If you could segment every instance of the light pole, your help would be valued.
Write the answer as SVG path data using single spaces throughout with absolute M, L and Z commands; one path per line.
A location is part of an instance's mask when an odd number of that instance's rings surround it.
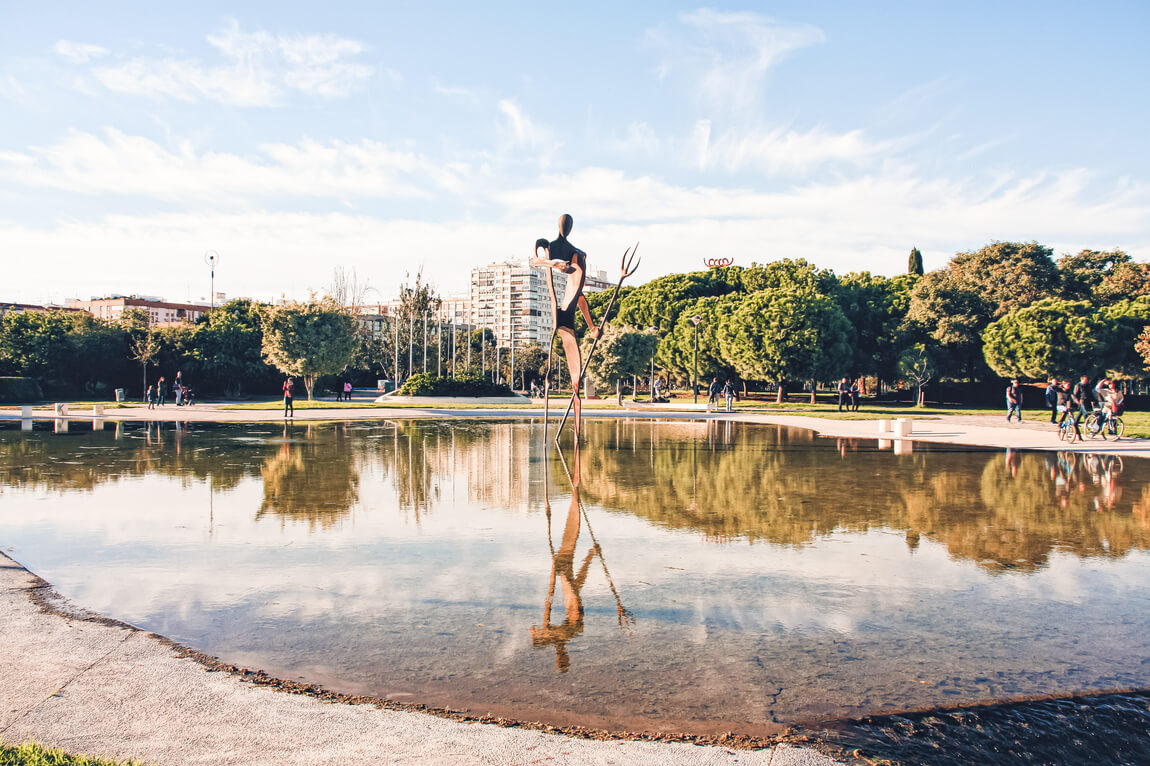
M 653 353 L 650 363 L 650 374 L 649 387 L 651 402 L 653 405 L 655 396 L 655 390 L 654 383 L 655 379 L 654 366 L 654 355 Z M 653 333 L 657 333 L 658 329 L 656 326 L 652 326 L 647 329 Z
M 701 316 L 695 315 L 690 320 L 694 325 L 694 378 L 693 383 L 694 403 L 697 404 L 698 396 L 698 342 L 698 327 L 702 320 Z
M 215 307 L 214 274 L 215 267 L 218 263 L 220 259 L 219 253 L 214 250 L 207 250 L 204 256 L 205 263 L 209 264 L 210 270 L 210 300 L 212 311 Z
M 392 317 L 392 322 L 394 326 L 395 330 L 395 390 L 398 391 L 399 383 L 399 367 L 400 361 L 399 338 L 399 318 L 397 315 Z
M 423 371 L 425 375 L 427 371 L 427 362 L 428 340 L 427 332 L 428 330 L 428 313 L 426 309 L 423 318 Z
M 409 362 L 407 371 L 410 377 L 413 373 L 414 368 L 413 359 L 414 337 L 414 314 L 413 312 L 409 314 Z
M 442 377 L 443 336 L 443 318 L 441 310 L 437 316 L 438 322 L 437 345 L 437 377 Z

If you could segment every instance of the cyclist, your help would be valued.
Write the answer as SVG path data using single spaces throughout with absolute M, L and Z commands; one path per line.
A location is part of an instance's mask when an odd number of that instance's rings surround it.
M 1065 379 L 1057 390 L 1057 411 L 1061 414 L 1058 421 L 1058 426 L 1060 430 L 1067 417 L 1071 417 L 1074 426 L 1079 438 L 1081 438 L 1081 432 L 1078 427 L 1077 418 L 1071 415 L 1071 411 L 1077 404 L 1070 382 Z
M 1092 408 L 1093 396 L 1088 376 L 1083 375 L 1072 391 L 1072 405 L 1078 408 L 1073 419 L 1073 424 L 1077 433 L 1078 440 L 1082 438 L 1080 424 L 1089 414 Z

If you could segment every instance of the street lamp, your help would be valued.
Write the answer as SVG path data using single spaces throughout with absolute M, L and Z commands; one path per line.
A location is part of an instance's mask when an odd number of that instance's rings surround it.
M 210 296 L 211 307 L 214 311 L 215 306 L 214 275 L 215 266 L 219 262 L 220 258 L 219 253 L 214 250 L 207 250 L 204 256 L 204 261 L 210 266 L 210 287 L 211 291 Z
M 698 396 L 698 327 L 702 320 L 701 316 L 695 315 L 690 320 L 694 325 L 694 379 L 693 383 L 694 403 L 697 404 Z
M 655 396 L 655 390 L 654 383 L 655 379 L 654 368 L 654 355 L 653 353 L 650 363 L 650 372 L 649 387 L 651 402 L 653 405 Z M 647 329 L 654 334 L 658 332 L 658 328 L 656 326 L 652 326 Z
M 427 372 L 428 332 L 428 313 L 425 308 L 423 319 L 423 373 L 426 374 Z

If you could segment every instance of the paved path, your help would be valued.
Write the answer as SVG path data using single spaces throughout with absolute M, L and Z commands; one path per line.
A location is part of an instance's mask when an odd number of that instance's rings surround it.
M 319 764 L 634 764 L 781 766 L 832 766 L 835 762 L 811 750 L 784 745 L 754 752 L 684 744 L 632 741 L 597 741 L 487 724 L 457 722 L 427 714 L 378 709 L 370 705 L 329 704 L 314 698 L 251 685 L 230 674 L 212 671 L 181 655 L 155 635 L 107 620 L 89 619 L 66 604 L 54 603 L 52 612 L 42 611 L 31 599 L 32 592 L 44 593 L 49 586 L 0 554 L 0 737 L 9 742 L 36 741 L 78 753 L 125 759 L 131 757 L 156 765 L 228 764 L 292 766 Z M 76 615 L 67 618 L 56 612 L 62 606 Z
M 31 594 L 50 592 L 49 586 L 6 558 L 0 557 L 0 736 L 8 742 L 32 739 L 76 752 L 142 760 L 164 766 L 182 764 L 352 764 L 367 763 L 474 764 L 750 764 L 770 766 L 820 766 L 834 762 L 812 750 L 783 745 L 768 750 L 741 751 L 681 744 L 628 741 L 595 741 L 487 724 L 463 723 L 425 714 L 378 709 L 369 705 L 342 705 L 254 686 L 226 673 L 212 672 L 153 635 L 112 621 L 87 619 L 76 607 L 65 605 L 74 617 L 38 608 Z M 924 441 L 1023 449 L 1064 449 L 1048 424 L 1030 423 L 1008 426 L 991 416 L 946 416 L 918 421 L 902 448 Z M 301 410 L 295 420 L 384 419 L 430 417 L 540 417 L 543 410 L 503 409 L 345 409 Z M 108 420 L 282 421 L 278 411 L 229 410 L 202 405 L 149 411 L 141 406 L 108 411 Z M 832 438 L 878 438 L 874 420 L 842 421 L 786 414 L 722 413 L 711 418 L 810 428 Z M 705 412 L 677 409 L 585 410 L 587 417 L 700 418 Z M 1150 458 L 1150 440 L 1125 440 L 1118 442 L 1087 442 L 1072 449 Z M 84 414 L 73 408 L 74 420 Z

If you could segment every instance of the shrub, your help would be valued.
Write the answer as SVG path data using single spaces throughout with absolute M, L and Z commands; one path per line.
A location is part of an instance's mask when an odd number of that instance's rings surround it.
M 34 378 L 26 377 L 0 377 L 0 402 L 9 403 L 29 403 L 43 399 L 43 394 L 40 385 Z
M 466 372 L 455 378 L 443 377 L 422 373 L 414 374 L 404 382 L 400 390 L 400 395 L 413 396 L 439 396 L 443 397 L 456 396 L 470 397 L 491 396 L 512 396 L 510 388 L 503 384 L 492 384 L 485 377 L 473 372 Z

